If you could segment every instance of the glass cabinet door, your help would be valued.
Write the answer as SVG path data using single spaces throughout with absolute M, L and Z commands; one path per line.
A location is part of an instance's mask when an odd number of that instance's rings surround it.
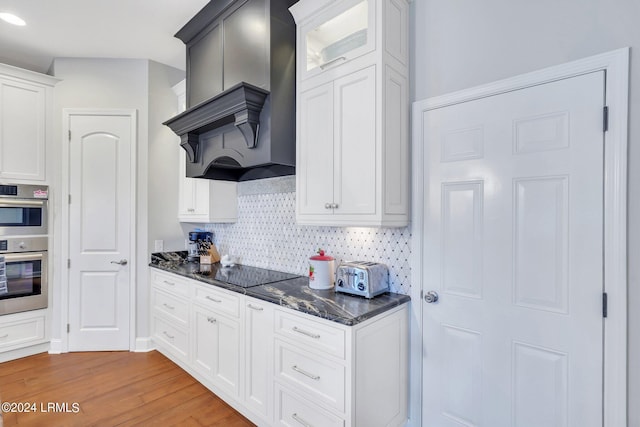
M 373 5 L 369 5 L 369 0 L 352 0 L 340 2 L 334 7 L 310 22 L 303 30 L 302 36 L 305 47 L 304 51 L 305 57 L 301 65 L 303 77 L 307 77 L 337 66 L 374 49 L 375 35 L 373 28 Z

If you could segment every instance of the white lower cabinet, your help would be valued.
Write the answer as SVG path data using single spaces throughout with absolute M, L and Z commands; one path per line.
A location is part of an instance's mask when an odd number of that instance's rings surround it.
M 244 373 L 245 377 L 243 398 L 246 405 L 254 412 L 263 417 L 265 421 L 272 422 L 273 416 L 273 365 L 271 356 L 273 352 L 273 328 L 274 305 L 251 297 L 245 297 L 245 354 Z
M 329 412 L 306 400 L 299 397 L 296 393 L 292 393 L 282 388 L 280 385 L 276 384 L 276 412 L 277 410 L 276 423 L 277 426 L 297 427 L 309 426 L 320 427 L 343 427 L 345 424 L 345 420 Z
M 218 311 L 195 304 L 192 307 L 193 354 L 192 361 L 193 367 L 204 375 L 217 387 L 233 398 L 239 398 L 240 386 L 241 340 L 241 332 L 239 320 L 225 317 Z
M 406 424 L 408 410 L 408 303 L 353 326 L 347 326 L 302 313 L 251 297 L 152 269 L 152 307 L 153 337 L 159 351 L 168 356 L 229 404 L 259 426 L 354 427 L 399 426 Z M 184 302 L 189 315 L 184 319 Z
M 12 316 L 5 316 L 0 324 L 0 352 L 12 350 L 34 344 L 45 342 L 45 313 L 38 311 L 34 312 L 27 312 Z

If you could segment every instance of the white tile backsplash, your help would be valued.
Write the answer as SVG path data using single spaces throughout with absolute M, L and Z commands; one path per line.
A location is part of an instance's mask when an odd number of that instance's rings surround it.
M 336 259 L 336 266 L 342 261 L 364 260 L 384 263 L 389 267 L 391 291 L 406 294 L 410 294 L 410 255 L 411 237 L 409 228 L 348 228 L 305 226 L 297 225 L 295 219 L 295 193 L 287 180 L 294 181 L 292 176 L 271 181 L 263 180 L 261 187 L 278 188 L 277 192 L 271 192 L 263 188 L 264 192 L 256 195 L 253 191 L 242 191 L 243 182 L 239 184 L 238 210 L 238 221 L 233 224 L 210 224 L 214 234 L 214 241 L 220 253 L 239 257 L 239 263 L 303 275 L 308 274 L 308 260 L 320 247 Z M 246 184 L 255 187 L 256 183 Z

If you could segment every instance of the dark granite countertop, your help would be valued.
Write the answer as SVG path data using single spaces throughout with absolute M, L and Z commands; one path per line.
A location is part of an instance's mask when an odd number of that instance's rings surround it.
M 308 287 L 308 277 L 239 265 L 233 267 L 225 268 L 218 263 L 207 265 L 185 262 L 186 252 L 152 253 L 150 266 L 162 270 L 245 295 L 345 325 L 352 326 L 410 301 L 410 296 L 392 293 L 386 293 L 370 299 L 327 290 L 315 290 Z M 237 278 L 250 281 L 258 275 L 261 280 L 268 281 L 270 277 L 277 281 L 256 286 L 245 287 L 225 282 Z

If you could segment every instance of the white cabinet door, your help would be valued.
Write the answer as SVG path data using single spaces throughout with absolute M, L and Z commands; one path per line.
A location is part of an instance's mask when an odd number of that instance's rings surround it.
M 247 406 L 270 422 L 272 418 L 273 394 L 272 369 L 273 339 L 273 321 L 274 315 L 273 304 L 247 297 L 245 311 L 245 376 L 244 401 Z
M 300 113 L 300 124 L 298 132 L 298 166 L 297 170 L 298 188 L 297 199 L 299 215 L 325 215 L 331 212 L 326 206 L 333 203 L 333 163 L 334 159 L 333 138 L 333 108 L 334 104 L 333 91 L 333 82 L 315 88 L 301 94 L 299 102 Z
M 375 65 L 302 93 L 300 101 L 300 111 L 298 187 L 298 215 L 318 219 L 328 215 L 339 216 L 367 215 L 376 213 L 377 163 L 375 83 Z
M 337 80 L 334 83 L 334 175 L 334 207 L 333 211 L 335 215 L 376 214 L 377 173 L 376 115 L 375 65 Z
M 0 79 L 0 178 L 16 180 L 34 180 L 41 181 L 45 179 L 46 110 L 46 91 L 45 87 L 17 81 Z
M 193 351 L 193 366 L 210 379 L 214 385 L 227 392 L 230 396 L 239 397 L 241 348 L 239 322 L 230 319 L 217 313 L 194 304 L 193 309 L 194 346 Z

